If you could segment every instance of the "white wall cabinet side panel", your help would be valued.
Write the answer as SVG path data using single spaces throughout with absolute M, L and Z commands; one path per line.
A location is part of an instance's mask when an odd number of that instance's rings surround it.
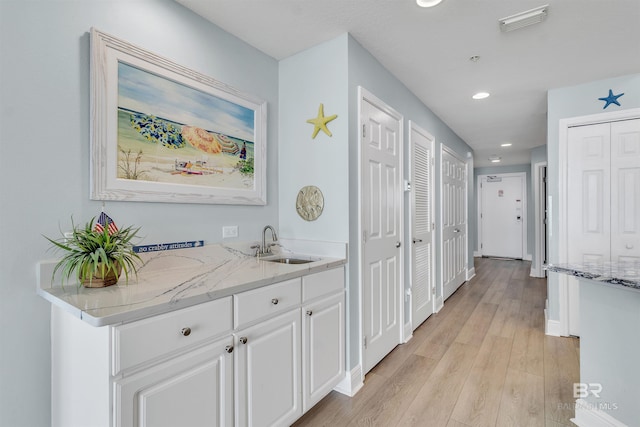
M 299 308 L 237 332 L 235 336 L 235 360 L 236 364 L 235 383 L 236 426 L 284 426 L 289 425 L 302 415 L 301 394 L 301 347 L 300 310 Z
M 344 291 L 331 297 L 310 303 L 305 304 L 302 311 L 303 321 L 303 345 L 302 349 L 303 371 L 303 411 L 307 411 L 331 391 L 343 378 L 345 374 L 345 324 Z
M 611 231 L 611 260 L 621 262 L 636 262 L 640 260 L 640 119 L 624 121 L 611 123 Z
M 114 382 L 115 412 L 116 426 L 121 427 L 217 426 L 224 427 L 233 424 L 233 357 L 232 336 L 161 364 Z

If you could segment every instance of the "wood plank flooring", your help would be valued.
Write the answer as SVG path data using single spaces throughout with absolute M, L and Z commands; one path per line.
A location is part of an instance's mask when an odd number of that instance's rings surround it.
M 497 426 L 514 427 L 560 427 L 573 426 L 573 382 L 579 382 L 579 339 L 550 337 L 544 334 L 544 307 L 546 296 L 546 279 L 529 278 L 530 262 L 487 259 L 480 258 L 475 260 L 476 276 L 461 287 L 445 303 L 444 308 L 416 329 L 410 342 L 397 347 L 366 375 L 364 387 L 352 399 L 334 391 L 297 422 L 294 426 L 400 426 L 467 427 Z

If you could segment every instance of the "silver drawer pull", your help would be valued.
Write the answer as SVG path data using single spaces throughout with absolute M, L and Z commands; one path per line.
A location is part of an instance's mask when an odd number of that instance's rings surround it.
M 307 310 L 306 313 L 309 317 L 310 316 L 313 314 L 312 310 Z
M 232 353 L 234 348 L 232 345 L 228 345 L 225 347 L 225 351 L 228 353 Z
M 276 298 L 273 298 L 271 301 L 271 302 L 273 305 L 277 305 L 279 302 L 280 301 Z
M 186 337 L 187 335 L 188 337 L 191 333 L 191 329 L 190 327 L 186 327 L 181 330 L 181 334 Z
M 241 337 L 240 336 L 239 341 L 241 344 L 246 344 L 248 340 L 247 337 Z

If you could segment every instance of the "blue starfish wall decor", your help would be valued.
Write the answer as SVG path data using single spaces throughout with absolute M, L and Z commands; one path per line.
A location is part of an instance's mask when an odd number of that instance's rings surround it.
M 605 109 L 611 104 L 615 104 L 619 106 L 622 105 L 618 102 L 618 98 L 624 95 L 624 93 L 621 93 L 617 95 L 614 95 L 611 89 L 609 89 L 609 95 L 606 97 L 599 98 L 597 99 L 605 102 L 603 109 Z

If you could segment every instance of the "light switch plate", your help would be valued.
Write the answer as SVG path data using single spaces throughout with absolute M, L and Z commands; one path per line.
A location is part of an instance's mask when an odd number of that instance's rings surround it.
M 222 229 L 222 237 L 225 238 L 229 238 L 238 237 L 238 226 L 223 226 Z

